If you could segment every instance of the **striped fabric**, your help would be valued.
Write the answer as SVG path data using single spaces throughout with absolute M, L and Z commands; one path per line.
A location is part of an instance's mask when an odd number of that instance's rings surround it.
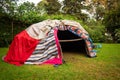
M 37 46 L 36 47 L 34 51 L 30 57 L 29 57 L 25 63 L 26 64 L 41 64 L 46 61 L 53 58 L 57 57 L 58 53 L 57 45 L 56 44 L 54 34 L 54 30 L 51 30 L 48 34 L 48 35 L 45 39 L 41 40 Z

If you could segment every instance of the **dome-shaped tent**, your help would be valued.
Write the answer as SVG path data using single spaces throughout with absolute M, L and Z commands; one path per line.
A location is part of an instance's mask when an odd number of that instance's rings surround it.
M 78 22 L 67 20 L 47 20 L 37 23 L 34 24 L 30 26 L 26 29 L 15 36 L 14 39 L 11 44 L 9 50 L 7 54 L 4 58 L 4 61 L 9 63 L 17 65 L 26 64 L 42 64 L 46 63 L 51 64 L 62 64 L 62 52 L 60 42 L 65 42 L 78 41 L 83 40 L 85 42 L 85 46 L 86 50 L 88 56 L 93 57 L 97 56 L 96 55 L 96 54 L 93 50 L 93 44 L 91 38 L 90 38 L 88 33 Z M 67 35 L 67 34 L 71 34 L 72 35 Z M 65 37 L 62 35 L 66 35 Z M 61 33 L 62 32 L 64 33 Z M 63 40 L 60 40 L 61 39 Z

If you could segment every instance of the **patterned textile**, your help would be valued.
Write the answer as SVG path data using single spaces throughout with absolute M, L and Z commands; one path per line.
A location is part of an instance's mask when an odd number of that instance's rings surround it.
M 45 39 L 41 40 L 37 46 L 36 46 L 35 50 L 32 54 L 27 60 L 25 63 L 26 64 L 40 64 L 44 63 L 50 59 L 57 58 L 58 56 L 58 51 L 56 43 L 54 34 L 54 30 L 51 30 L 48 34 L 48 35 Z
M 89 34 L 76 27 L 72 26 L 71 28 L 70 26 L 68 30 L 77 35 L 85 40 L 89 53 L 88 55 L 91 57 L 95 57 L 96 56 L 96 52 L 94 52 L 93 47 L 93 43 L 90 37 L 89 38 Z
M 50 31 L 45 39 L 41 40 L 35 49 L 35 50 L 32 54 L 27 60 L 25 63 L 26 64 L 40 64 L 44 63 L 48 60 L 54 58 L 58 56 L 58 51 L 55 39 L 54 33 L 54 29 L 50 29 L 52 30 Z M 66 31 L 64 30 L 68 30 L 74 34 L 84 39 L 86 43 L 89 53 L 88 55 L 91 57 L 97 56 L 96 55 L 96 54 L 93 50 L 93 44 L 91 38 L 90 39 L 89 34 L 82 30 L 74 26 L 70 26 L 66 25 L 67 26 L 59 26 L 55 27 L 56 29 Z M 57 36 L 57 33 L 56 34 Z
M 75 26 L 82 30 L 83 31 L 87 33 L 87 32 L 78 22 L 70 20 L 44 20 L 44 21 L 36 23 L 35 23 L 31 25 L 26 29 L 25 29 L 29 35 L 31 37 L 35 39 L 39 39 L 40 40 L 46 37 L 46 35 L 49 31 L 57 26 L 65 27 L 65 25 Z
M 68 25 L 64 26 L 58 26 L 56 27 L 60 30 L 64 30 L 62 31 L 67 30 L 80 37 L 84 39 L 86 43 L 89 53 L 88 55 L 91 57 L 92 57 L 96 56 L 96 52 L 94 52 L 93 48 L 93 44 L 92 40 L 89 36 L 89 35 L 86 31 L 82 30 L 81 29 L 76 27 L 77 26 L 71 26 Z

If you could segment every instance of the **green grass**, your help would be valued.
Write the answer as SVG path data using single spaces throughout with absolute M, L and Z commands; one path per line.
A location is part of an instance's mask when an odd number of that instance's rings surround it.
M 55 68 L 51 65 L 24 65 L 19 67 L 14 65 L 11 65 L 0 60 L 0 80 L 120 80 L 120 44 L 102 44 L 103 48 L 99 50 L 101 51 L 96 55 L 99 57 L 93 58 L 89 58 L 87 57 L 83 54 L 68 52 L 70 53 L 64 53 L 64 59 L 66 60 L 66 64 L 64 64 L 56 68 Z M 9 48 L 0 48 L 0 58 L 4 55 L 5 55 L 8 49 Z

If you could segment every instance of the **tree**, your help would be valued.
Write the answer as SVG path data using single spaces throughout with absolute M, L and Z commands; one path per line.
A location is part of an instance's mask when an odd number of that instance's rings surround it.
M 61 4 L 57 1 L 59 0 L 42 0 L 39 4 L 38 2 L 38 6 L 41 10 L 43 8 L 46 12 L 48 14 L 52 14 L 59 13 L 59 11 L 61 7 Z
M 17 1 L 20 1 L 18 0 L 0 0 L 0 12 L 4 13 L 9 11 L 10 10 L 10 6 L 13 5 L 15 5 Z
M 30 23 L 34 18 L 31 18 L 31 17 L 35 16 L 38 13 L 36 12 L 36 7 L 35 7 L 34 3 L 28 2 L 28 1 L 23 3 L 23 4 L 21 4 L 20 6 L 18 6 L 18 8 L 17 8 L 17 19 L 20 21 L 24 23 Z M 31 18 L 31 19 L 30 18 Z
M 23 15 L 21 14 L 32 12 L 30 11 L 35 11 L 35 7 L 34 3 L 30 2 L 26 1 L 28 2 L 25 2 L 18 6 L 17 10 L 18 14 Z
M 116 35 L 115 37 L 116 31 L 115 30 L 119 28 L 120 28 L 120 0 L 109 0 L 107 4 L 107 9 L 106 7 L 107 10 L 105 14 L 104 20 L 104 24 L 106 27 L 108 32 L 111 33 L 112 36 L 114 41 L 116 41 Z M 110 8 L 109 9 L 109 7 L 110 7 Z
M 96 7 L 96 13 L 95 17 L 97 21 L 99 20 L 103 20 L 103 19 L 105 12 L 105 8 L 101 5 L 100 5 Z
M 12 39 L 13 37 L 13 33 L 14 35 L 13 30 L 14 29 L 13 24 L 15 19 L 16 13 L 17 1 L 19 0 L 0 0 L 0 25 L 2 25 L 0 28 L 0 35 L 1 33 L 0 38 L 0 42 L 4 43 L 5 42 L 6 42 L 8 47 L 8 43 L 7 39 L 10 39 L 8 38 Z
M 64 13 L 70 14 L 74 15 L 78 13 L 81 13 L 81 8 L 82 4 L 81 6 L 81 0 L 64 0 L 63 2 L 64 6 L 63 9 Z
M 17 1 L 19 0 L 2 0 L 0 3 L 1 3 L 0 6 L 1 6 L 0 10 L 1 14 L 1 18 L 4 18 L 6 15 L 6 18 L 10 19 L 11 24 L 11 28 L 12 36 L 12 38 L 14 33 L 13 32 L 13 27 L 14 29 L 13 25 L 16 15 Z M 2 11 L 1 12 L 1 10 L 2 10 Z
M 45 8 L 45 4 L 49 4 L 48 3 L 46 0 L 42 0 L 42 1 L 38 3 L 36 7 L 38 12 L 42 15 L 46 13 L 47 13 Z
M 120 43 L 120 28 L 116 29 L 115 30 L 115 36 L 116 42 Z
M 81 13 L 81 10 L 83 6 L 81 3 L 81 2 L 85 0 L 64 0 L 63 2 L 63 6 L 64 5 L 62 9 L 63 11 L 63 13 L 73 15 L 77 17 L 79 19 L 84 19 L 86 16 L 85 15 Z
M 92 15 L 92 19 L 93 17 L 96 21 L 100 20 L 104 20 L 103 19 L 105 12 L 105 8 L 106 0 L 86 0 L 85 2 L 84 0 L 84 5 L 86 5 L 82 8 L 85 9 L 88 11 L 86 12 L 90 12 L 88 13 Z
M 33 3 L 27 2 L 21 3 L 23 4 L 18 5 L 16 1 L 18 0 L 1 0 L 0 3 L 0 25 L 3 25 L 0 28 L 0 43 L 2 46 L 6 44 L 7 43 L 11 43 L 12 40 L 14 35 L 15 35 L 26 28 L 27 27 L 32 24 L 43 20 L 45 19 L 44 16 L 40 16 L 39 12 L 37 11 L 36 7 Z M 8 47 L 8 44 L 7 45 Z

